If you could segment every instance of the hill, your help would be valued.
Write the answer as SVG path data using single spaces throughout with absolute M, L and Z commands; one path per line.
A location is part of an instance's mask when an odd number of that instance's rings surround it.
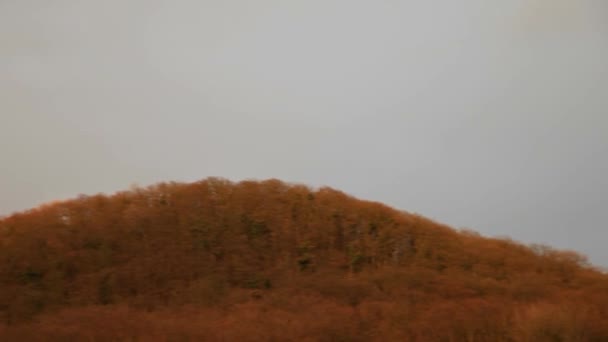
M 417 215 L 391 209 L 383 204 L 359 200 L 331 188 L 312 189 L 302 185 L 287 184 L 277 180 L 233 182 L 212 178 L 189 184 L 167 183 L 106 195 L 85 196 L 32 209 L 0 219 L 0 341 L 54 340 L 279 341 L 608 341 L 608 276 L 589 265 L 584 257 L 574 252 L 555 250 L 545 246 L 526 246 L 507 239 L 489 239 L 469 231 L 459 231 Z

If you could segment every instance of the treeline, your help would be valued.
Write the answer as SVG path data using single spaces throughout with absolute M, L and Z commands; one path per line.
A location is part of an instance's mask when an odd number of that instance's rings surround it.
M 473 232 L 458 231 L 416 215 L 400 212 L 379 203 L 358 200 L 331 188 L 313 189 L 276 180 L 234 182 L 213 178 L 190 184 L 164 183 L 145 188 L 136 188 L 110 196 L 96 195 L 50 204 L 0 220 L 0 340 L 72 340 L 351 341 L 608 341 L 608 277 L 590 266 L 580 254 L 538 246 L 529 247 L 506 239 L 487 239 Z

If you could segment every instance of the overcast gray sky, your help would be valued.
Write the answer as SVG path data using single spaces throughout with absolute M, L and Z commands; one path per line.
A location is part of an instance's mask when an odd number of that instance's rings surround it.
M 45 202 L 99 192 L 111 193 L 136 183 L 143 185 L 165 180 L 192 181 L 215 175 L 235 180 L 275 178 L 317 186 L 325 184 L 362 198 L 375 200 L 461 228 L 467 227 L 491 236 L 508 236 L 524 242 L 537 242 L 584 252 L 597 264 L 608 266 L 608 43 L 608 2 L 604 0 L 426 0 L 414 1 L 154 0 L 0 0 L 0 216 Z

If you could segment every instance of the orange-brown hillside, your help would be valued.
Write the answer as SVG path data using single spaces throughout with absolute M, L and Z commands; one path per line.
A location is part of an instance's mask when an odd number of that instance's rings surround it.
M 509 240 L 488 239 L 471 232 L 460 232 L 417 215 L 400 212 L 378 203 L 358 200 L 328 187 L 317 190 L 276 180 L 234 183 L 214 178 L 190 184 L 165 183 L 106 196 L 85 196 L 19 213 L 0 220 L 0 341 L 57 340 L 236 341 L 608 341 L 608 276 L 587 265 L 584 258 L 573 252 L 558 251 L 545 247 L 528 247 Z

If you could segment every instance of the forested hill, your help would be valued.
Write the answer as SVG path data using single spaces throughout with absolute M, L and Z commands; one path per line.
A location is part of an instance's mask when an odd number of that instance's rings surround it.
M 379 203 L 359 200 L 330 188 L 313 189 L 276 180 L 234 182 L 213 178 L 189 184 L 165 183 L 111 195 L 84 196 L 35 208 L 0 220 L 0 340 L 96 340 L 323 341 L 608 341 L 608 277 L 586 263 L 585 258 L 574 252 L 554 250 L 543 246 L 530 247 L 505 239 L 489 239 L 472 232 L 458 231 L 419 216 L 395 210 Z

